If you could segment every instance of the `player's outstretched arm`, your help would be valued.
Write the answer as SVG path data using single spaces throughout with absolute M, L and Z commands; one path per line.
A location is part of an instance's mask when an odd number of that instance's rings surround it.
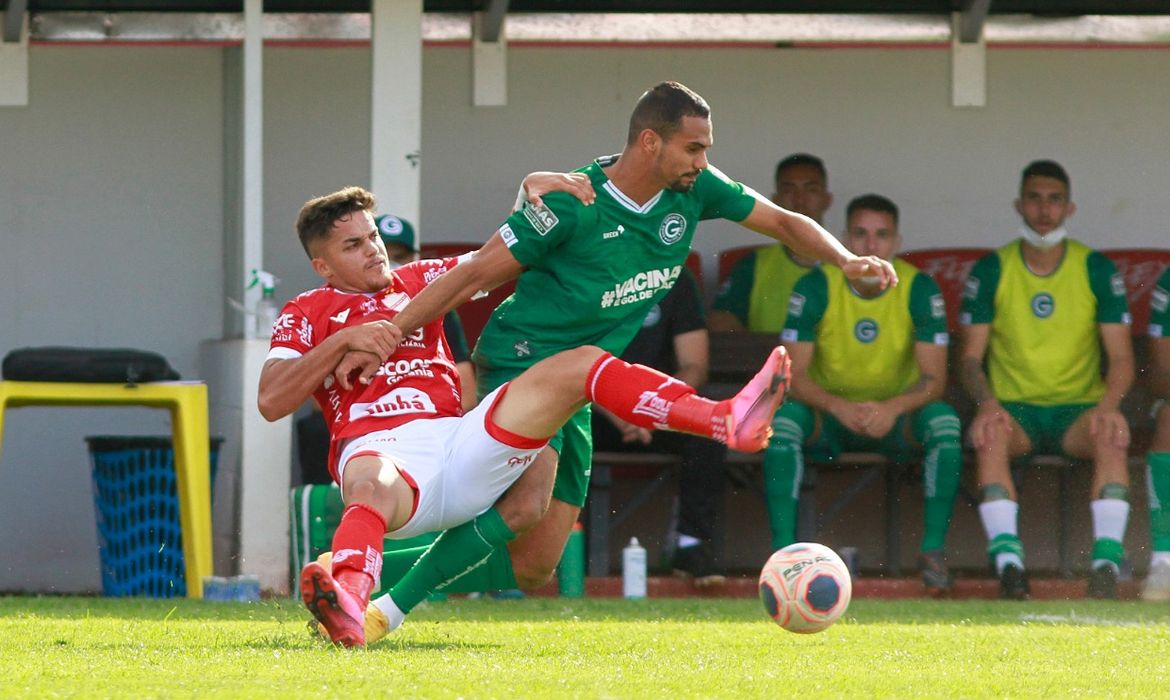
M 847 250 L 839 240 L 809 217 L 784 209 L 760 197 L 756 197 L 756 203 L 749 215 L 739 223 L 750 229 L 773 238 L 789 246 L 799 254 L 840 267 L 848 278 L 878 277 L 881 289 L 897 284 L 897 276 L 890 262 L 874 256 L 857 256 Z
M 469 260 L 463 261 L 431 283 L 409 302 L 405 308 L 395 317 L 394 323 L 405 336 L 467 301 L 480 292 L 487 292 L 502 284 L 519 276 L 523 268 L 512 255 L 497 231 Z

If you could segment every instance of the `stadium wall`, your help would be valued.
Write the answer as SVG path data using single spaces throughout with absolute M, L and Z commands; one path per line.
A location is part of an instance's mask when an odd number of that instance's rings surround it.
M 1170 72 L 1170 52 L 1164 48 L 991 48 L 988 52 L 988 107 L 972 111 L 950 107 L 949 53 L 944 47 L 765 49 L 759 48 L 509 47 L 508 107 L 471 107 L 471 58 L 466 45 L 432 45 L 424 50 L 421 230 L 425 240 L 484 240 L 508 210 L 519 178 L 528 170 L 574 168 L 590 157 L 621 149 L 629 107 L 645 87 L 664 78 L 680 79 L 706 96 L 712 104 L 716 141 L 711 160 L 728 173 L 769 195 L 774 161 L 793 150 L 813 151 L 826 159 L 836 203 L 825 223 L 839 231 L 847 199 L 872 190 L 891 196 L 902 208 L 906 248 L 998 244 L 1011 238 L 1019 223 L 1011 208 L 1021 167 L 1032 158 L 1054 157 L 1069 168 L 1079 212 L 1070 223 L 1072 234 L 1101 247 L 1167 246 L 1170 98 L 1164 79 Z M 143 347 L 160 351 L 188 378 L 196 377 L 198 342 L 221 334 L 224 243 L 224 50 L 221 46 L 34 45 L 30 50 L 30 102 L 27 108 L 0 108 L 0 354 L 21 346 L 53 344 Z M 85 434 L 167 434 L 167 417 L 154 411 L 25 408 L 8 413 L 0 467 L 0 590 L 95 591 L 100 586 Z M 306 197 L 369 180 L 368 48 L 280 46 L 265 51 L 265 260 L 287 296 L 317 283 L 291 230 L 296 210 Z M 696 239 L 713 280 L 713 257 L 719 250 L 762 240 L 732 224 L 705 223 Z M 982 538 L 976 522 L 963 536 Z

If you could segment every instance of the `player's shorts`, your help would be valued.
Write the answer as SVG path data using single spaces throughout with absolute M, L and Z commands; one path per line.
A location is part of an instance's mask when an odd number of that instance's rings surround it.
M 559 455 L 552 497 L 580 508 L 586 503 L 592 464 L 591 404 L 579 409 L 548 442 Z M 477 367 L 477 378 L 481 400 L 484 393 L 514 378 L 524 371 L 523 369 L 500 369 L 490 370 Z
M 489 509 L 521 475 L 548 442 L 512 434 L 491 423 L 492 410 L 507 390 L 505 385 L 492 392 L 473 410 L 463 416 L 415 420 L 389 430 L 377 431 L 353 438 L 342 447 L 338 461 L 338 482 L 344 483 L 344 466 L 356 456 L 374 454 L 393 460 L 403 477 L 416 488 L 416 502 L 411 516 L 403 526 L 385 536 L 391 539 L 403 539 L 435 531 L 445 530 L 468 521 Z
M 1094 403 L 1061 404 L 1057 405 L 1041 405 L 1018 402 L 1002 402 L 1002 406 L 1020 425 L 1031 442 L 1033 453 L 1064 455 L 1061 445 L 1064 436 L 1075 421 L 1086 411 L 1094 407 Z
M 874 438 L 858 434 L 849 429 L 828 412 L 819 412 L 821 428 L 816 440 L 805 445 L 809 458 L 819 461 L 835 461 L 842 452 L 875 452 L 897 462 L 913 461 L 921 456 L 931 418 L 940 415 L 955 415 L 953 408 L 942 402 L 933 402 L 909 413 L 900 415 L 889 432 L 884 437 Z M 808 405 L 796 400 L 790 399 L 780 406 L 775 419 L 786 419 L 797 423 L 808 437 L 813 433 L 818 412 Z

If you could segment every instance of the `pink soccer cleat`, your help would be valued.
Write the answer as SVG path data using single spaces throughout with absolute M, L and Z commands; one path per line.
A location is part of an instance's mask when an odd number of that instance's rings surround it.
M 727 411 L 724 417 L 727 428 L 726 444 L 729 448 L 744 452 L 758 452 L 765 448 L 772 433 L 771 425 L 774 414 L 782 402 L 789 386 L 790 378 L 790 360 L 784 347 L 778 345 L 772 351 L 762 368 L 734 397 L 726 401 Z
M 304 603 L 321 625 L 333 642 L 348 647 L 365 646 L 365 638 L 363 626 L 364 612 L 359 601 L 347 590 L 336 581 L 328 570 L 316 560 L 306 565 L 301 571 L 301 592 Z

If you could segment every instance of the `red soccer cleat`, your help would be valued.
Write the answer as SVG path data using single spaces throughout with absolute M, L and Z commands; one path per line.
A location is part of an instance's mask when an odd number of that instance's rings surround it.
M 790 360 L 784 347 L 778 346 L 773 349 L 764 365 L 736 396 L 726 401 L 727 411 L 724 417 L 727 427 L 727 447 L 744 452 L 757 452 L 765 448 L 772 433 L 771 425 L 774 414 L 782 402 L 789 386 L 790 378 Z
M 307 608 L 324 628 L 333 642 L 348 647 L 365 646 L 365 639 L 363 621 L 364 616 L 361 604 L 354 596 L 334 579 L 329 570 L 316 561 L 306 564 L 301 573 L 301 586 L 302 598 Z

